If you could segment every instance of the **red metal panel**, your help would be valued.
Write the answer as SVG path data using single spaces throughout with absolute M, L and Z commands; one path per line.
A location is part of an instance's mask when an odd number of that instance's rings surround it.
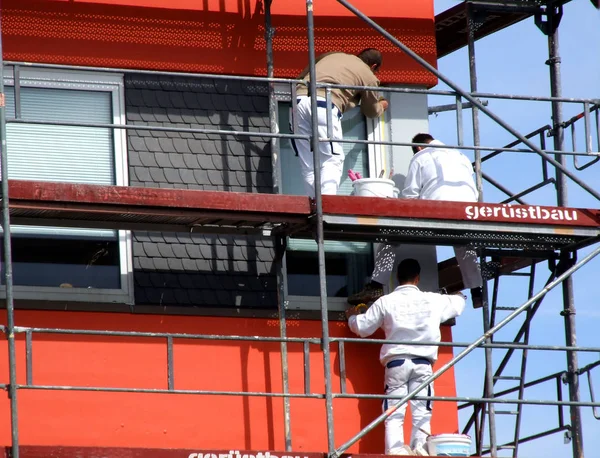
M 486 222 L 533 224 L 552 226 L 600 227 L 600 209 L 583 209 L 554 207 L 530 205 L 518 205 L 420 200 L 396 199 L 386 199 L 367 197 L 345 196 L 323 196 L 323 213 L 331 215 L 343 215 L 389 217 L 403 217 L 421 219 L 472 221 Z
M 311 213 L 309 197 L 283 195 L 243 193 L 220 191 L 206 191 L 112 186 L 66 183 L 9 180 L 9 194 L 12 204 L 16 205 L 21 201 L 37 202 L 46 204 L 54 203 L 101 204 L 106 205 L 160 207 L 175 209 L 195 209 L 236 212 L 306 216 Z

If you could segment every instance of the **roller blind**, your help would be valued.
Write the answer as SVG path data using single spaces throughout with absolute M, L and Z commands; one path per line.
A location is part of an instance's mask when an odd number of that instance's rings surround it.
M 69 182 L 108 185 L 115 184 L 114 143 L 111 130 L 102 128 L 26 124 L 9 124 L 7 126 L 7 146 L 9 178 L 27 180 Z M 21 117 L 25 120 L 94 123 L 113 123 L 111 92 L 29 87 L 21 87 Z M 29 234 L 41 236 L 54 236 L 115 238 L 117 232 L 110 230 L 24 226 L 12 226 L 14 234 Z M 15 117 L 14 87 L 6 87 L 7 118 Z
M 289 139 L 280 139 L 280 157 L 282 180 L 282 190 L 284 194 L 304 195 L 305 191 L 300 172 L 300 164 Z M 364 178 L 368 176 L 368 148 L 366 144 L 342 143 L 345 154 L 344 169 L 338 195 L 349 195 L 353 190 L 352 183 L 347 174 L 349 169 L 360 172 Z M 342 127 L 345 140 L 367 140 L 366 120 L 358 108 L 345 113 L 342 119 Z M 369 253 L 370 245 L 364 242 L 351 242 L 325 241 L 325 247 L 327 252 L 350 253 Z M 289 239 L 288 250 L 307 251 L 317 251 L 317 244 L 312 240 Z M 282 133 L 289 133 L 290 104 L 279 103 L 279 128 Z

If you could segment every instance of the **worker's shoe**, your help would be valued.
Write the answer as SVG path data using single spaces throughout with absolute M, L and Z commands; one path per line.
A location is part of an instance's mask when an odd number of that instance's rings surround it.
M 406 456 L 414 456 L 413 452 L 409 446 L 405 445 L 401 446 L 403 447 L 399 447 L 391 449 L 390 449 L 387 455 Z
M 483 294 L 482 289 L 483 288 L 479 287 L 478 288 L 474 288 L 470 290 L 472 299 L 473 307 L 475 309 L 483 307 Z
M 429 454 L 421 444 L 418 444 L 413 450 L 414 457 L 415 456 L 430 456 Z
M 362 291 L 348 297 L 348 303 L 352 305 L 365 304 L 369 304 L 375 301 L 384 295 L 383 288 L 382 286 L 376 286 L 372 284 L 374 283 L 369 283 L 364 287 Z

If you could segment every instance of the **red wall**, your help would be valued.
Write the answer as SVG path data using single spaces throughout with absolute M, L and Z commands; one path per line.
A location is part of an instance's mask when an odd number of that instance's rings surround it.
M 266 57 L 263 3 L 254 0 L 2 0 L 2 19 L 4 58 L 9 60 L 77 65 L 244 75 L 266 75 Z M 436 85 L 438 80 L 334 0 L 315 1 L 316 53 L 336 50 L 355 53 L 366 47 L 377 47 L 384 53 L 384 64 L 378 76 L 385 82 L 431 86 Z M 430 63 L 436 66 L 436 51 L 433 0 L 405 1 L 375 0 L 352 0 L 354 5 L 370 16 Z M 273 24 L 277 30 L 274 40 L 274 56 L 276 76 L 295 78 L 307 64 L 306 12 L 304 0 L 273 1 Z
M 257 397 L 79 392 L 22 389 L 18 391 L 20 441 L 21 445 L 41 445 L 248 450 L 284 450 L 283 400 Z M 154 388 L 167 389 L 167 357 L 165 339 L 75 336 L 33 334 L 33 383 L 37 385 L 53 385 Z M 279 343 L 174 340 L 174 380 L 176 389 L 260 391 L 281 391 Z M 17 326 L 57 327 L 73 329 L 126 330 L 182 333 L 278 336 L 278 320 L 72 312 L 16 311 Z M 327 449 L 324 400 L 292 399 L 291 404 L 291 425 L 294 451 L 318 452 Z M 383 385 L 383 370 L 378 361 L 379 345 L 348 344 L 346 350 L 348 392 L 381 393 Z M 336 399 L 334 403 L 336 445 L 341 445 L 381 413 L 381 400 Z M 457 432 L 458 425 L 456 403 L 435 402 L 433 414 L 433 433 Z M 289 344 L 290 390 L 295 393 L 303 393 L 303 356 L 301 344 Z M 311 393 L 324 393 L 322 354 L 317 345 L 312 345 L 310 356 Z M 379 427 L 352 448 L 350 452 L 383 453 L 383 427 Z M 316 337 L 320 335 L 320 321 L 289 321 L 288 328 L 289 337 Z M 0 400 L 0 445 L 10 445 L 9 399 L 4 395 Z M 454 372 L 450 371 L 435 382 L 436 395 L 455 396 Z M 25 355 L 24 334 L 17 334 L 18 383 L 25 383 Z M 338 345 L 332 345 L 333 389 L 339 393 Z M 0 383 L 8 383 L 6 341 L 0 349 L 1 364 Z M 333 322 L 330 328 L 331 336 L 350 336 L 345 323 Z M 438 366 L 451 359 L 451 349 L 441 348 Z M 450 328 L 443 328 L 444 340 L 451 340 Z

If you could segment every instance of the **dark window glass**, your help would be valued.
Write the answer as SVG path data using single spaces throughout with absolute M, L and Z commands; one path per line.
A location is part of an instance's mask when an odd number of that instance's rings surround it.
M 373 255 L 369 253 L 326 253 L 325 265 L 328 297 L 346 297 L 361 290 L 373 267 Z M 319 281 L 317 252 L 287 251 L 288 292 L 290 295 L 305 296 L 319 296 Z
M 92 240 L 83 238 L 75 239 L 70 239 L 58 237 L 27 237 L 13 236 L 12 241 L 13 275 L 13 285 L 18 286 L 94 288 L 113 289 L 119 289 L 121 285 L 119 261 L 119 245 L 117 240 Z M 4 284 L 4 262 L 2 268 L 2 284 Z

